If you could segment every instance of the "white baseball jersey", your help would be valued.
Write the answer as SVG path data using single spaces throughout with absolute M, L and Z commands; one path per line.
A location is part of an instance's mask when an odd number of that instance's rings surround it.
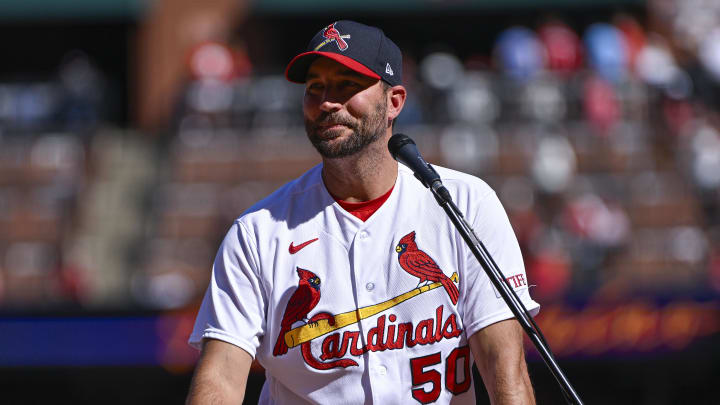
M 386 201 L 365 223 L 343 209 L 328 192 L 321 178 L 320 164 L 249 209 L 233 223 L 215 259 L 211 281 L 199 312 L 189 344 L 199 348 L 203 338 L 221 339 L 245 350 L 266 369 L 266 380 L 261 396 L 260 404 L 336 403 L 341 404 L 406 404 L 410 403 L 475 404 L 471 368 L 473 360 L 467 339 L 481 328 L 513 315 L 428 189 L 424 188 L 409 169 L 399 164 L 397 183 Z M 494 191 L 479 178 L 436 166 L 446 188 L 527 308 L 534 314 L 540 306 L 530 298 L 522 258 L 514 232 Z

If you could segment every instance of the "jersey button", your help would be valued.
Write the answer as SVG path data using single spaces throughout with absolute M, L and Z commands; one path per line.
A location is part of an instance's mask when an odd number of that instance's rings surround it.
M 387 373 L 387 369 L 386 367 L 381 365 L 377 367 L 377 373 L 382 376 L 385 376 Z
M 368 238 L 369 236 L 369 234 L 365 231 L 361 231 L 359 235 L 360 239 L 364 239 L 363 240 Z
M 366 289 L 369 291 L 372 291 L 373 290 L 375 286 L 373 282 L 368 282 L 366 285 Z

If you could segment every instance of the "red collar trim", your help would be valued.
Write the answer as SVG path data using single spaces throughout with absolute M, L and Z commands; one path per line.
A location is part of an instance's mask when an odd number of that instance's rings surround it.
M 394 188 L 394 185 L 390 190 L 383 195 L 373 200 L 362 202 L 349 202 L 333 197 L 342 208 L 363 221 L 365 221 L 379 209 L 390 196 Z

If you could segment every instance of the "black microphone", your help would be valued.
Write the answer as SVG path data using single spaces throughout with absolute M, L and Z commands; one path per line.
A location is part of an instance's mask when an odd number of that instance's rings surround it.
M 423 159 L 414 141 L 404 134 L 395 134 L 388 140 L 388 148 L 393 158 L 411 169 L 414 173 L 416 178 L 426 187 L 431 189 L 442 197 L 446 202 L 451 200 L 449 193 L 442 183 L 439 175 L 432 166 Z

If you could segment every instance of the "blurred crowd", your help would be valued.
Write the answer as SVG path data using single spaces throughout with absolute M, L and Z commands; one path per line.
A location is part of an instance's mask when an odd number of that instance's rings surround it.
M 436 51 L 421 55 L 404 55 L 403 77 L 410 96 L 395 129 L 413 137 L 429 162 L 465 171 L 485 179 L 498 193 L 510 217 L 522 249 L 534 296 L 542 302 L 571 299 L 612 300 L 639 294 L 693 295 L 720 292 L 720 6 L 707 0 L 650 0 L 647 22 L 626 14 L 575 29 L 559 19 L 546 18 L 535 27 L 510 26 L 496 37 L 491 55 L 477 54 L 461 58 L 451 51 Z M 102 118 L 102 76 L 83 55 L 71 54 L 54 83 L 0 83 L 0 303 L 0 307 L 46 307 L 50 305 L 117 306 L 170 309 L 196 304 L 204 293 L 216 247 L 232 221 L 241 211 L 320 160 L 304 136 L 301 107 L 303 87 L 288 83 L 281 74 L 256 71 L 242 44 L 204 41 L 191 50 L 187 66 L 190 77 L 175 110 L 170 137 L 157 142 L 129 133 L 109 133 L 98 125 Z

